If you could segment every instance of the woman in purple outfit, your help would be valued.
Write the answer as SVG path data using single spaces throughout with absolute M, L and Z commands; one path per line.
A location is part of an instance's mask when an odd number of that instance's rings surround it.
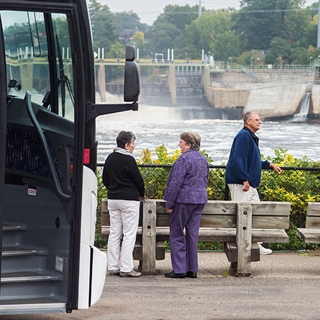
M 209 165 L 205 157 L 199 151 L 200 147 L 201 137 L 196 132 L 185 132 L 180 134 L 180 140 L 179 145 L 182 154 L 175 162 L 168 176 L 164 198 L 166 201 L 166 210 L 170 215 L 170 248 L 173 271 L 165 274 L 166 277 L 173 278 L 186 278 L 184 277 L 196 278 L 198 269 L 198 235 L 199 231 L 201 214 L 207 201 L 207 190 Z

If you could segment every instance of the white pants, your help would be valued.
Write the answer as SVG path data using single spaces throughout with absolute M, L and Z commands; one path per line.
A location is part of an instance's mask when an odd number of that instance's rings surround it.
M 250 187 L 248 191 L 243 191 L 243 187 L 245 186 L 238 184 L 228 184 L 229 190 L 230 190 L 231 198 L 232 201 L 247 202 L 251 202 L 260 201 L 259 195 L 256 189 L 250 186 Z M 258 244 L 262 245 L 262 242 L 258 242 Z
M 119 270 L 123 272 L 130 272 L 133 268 L 133 256 L 132 256 L 135 244 L 139 218 L 139 211 L 140 203 L 139 201 L 119 200 L 108 199 L 108 207 L 110 218 L 110 232 L 108 242 L 108 248 L 107 252 L 108 260 L 108 270 Z M 120 257 L 120 243 L 123 235 L 121 255 Z
M 259 195 L 256 189 L 257 188 L 250 187 L 248 191 L 243 191 L 244 186 L 239 184 L 228 184 L 229 190 L 230 190 L 231 198 L 232 201 L 247 202 L 261 201 L 260 200 Z

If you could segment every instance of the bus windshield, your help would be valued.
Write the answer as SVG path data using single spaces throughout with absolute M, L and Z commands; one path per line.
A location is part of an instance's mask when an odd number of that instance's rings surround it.
M 52 14 L 52 22 L 55 44 L 54 51 L 51 50 L 52 44 L 48 42 L 47 31 L 45 27 L 44 13 L 39 12 L 2 11 L 1 18 L 4 35 L 4 42 L 6 55 L 8 95 L 24 98 L 26 91 L 30 91 L 32 101 L 43 105 L 55 113 L 70 120 L 74 119 L 73 75 L 72 70 L 70 44 L 66 14 Z M 57 85 L 58 93 L 56 104 L 52 105 L 52 91 L 53 85 Z M 52 66 L 48 65 L 51 60 L 55 61 L 54 66 L 55 70 L 49 71 Z

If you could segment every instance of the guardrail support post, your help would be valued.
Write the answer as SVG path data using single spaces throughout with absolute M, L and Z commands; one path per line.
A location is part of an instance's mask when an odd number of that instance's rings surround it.
M 240 276 L 251 276 L 251 250 L 252 228 L 252 207 L 250 203 L 238 203 L 237 210 L 237 221 L 236 238 L 236 242 L 238 249 L 238 255 L 237 268 L 236 273 Z
M 143 211 L 142 218 L 143 216 L 142 227 L 142 251 L 141 272 L 144 274 L 154 274 L 156 273 L 155 269 L 156 265 L 156 201 L 147 201 L 149 200 L 143 202 Z

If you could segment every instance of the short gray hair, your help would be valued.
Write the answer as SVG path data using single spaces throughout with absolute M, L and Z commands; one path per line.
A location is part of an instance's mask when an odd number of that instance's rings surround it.
M 246 124 L 249 118 L 250 119 L 252 116 L 253 112 L 249 111 L 250 112 L 246 112 L 243 116 L 243 120 L 244 124 Z
M 118 135 L 116 139 L 117 147 L 124 148 L 126 144 L 130 145 L 130 143 L 134 142 L 136 139 L 135 135 L 132 132 L 128 131 L 124 131 L 122 130 Z
M 180 134 L 180 139 L 184 140 L 186 143 L 191 145 L 191 147 L 190 149 L 198 151 L 200 150 L 201 138 L 199 134 L 195 132 L 184 132 Z
M 253 114 L 257 114 L 258 113 L 253 111 L 251 112 L 246 112 L 243 117 L 244 124 L 246 124 L 247 120 L 251 118 Z

